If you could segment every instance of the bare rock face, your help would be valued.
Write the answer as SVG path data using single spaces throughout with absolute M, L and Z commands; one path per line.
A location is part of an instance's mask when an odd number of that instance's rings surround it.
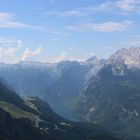
M 112 71 L 113 69 L 114 74 L 118 74 L 123 75 L 125 70 L 124 70 L 125 68 L 130 69 L 140 69 L 140 48 L 133 48 L 133 47 L 129 49 L 122 49 L 118 50 L 115 54 L 112 55 L 108 61 L 108 65 L 109 63 L 112 67 Z

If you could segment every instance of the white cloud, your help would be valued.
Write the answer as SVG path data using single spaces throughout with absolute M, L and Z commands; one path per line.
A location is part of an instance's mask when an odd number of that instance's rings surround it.
M 122 14 L 123 15 L 127 14 L 131 14 L 135 13 L 140 14 L 140 0 L 117 0 L 115 1 L 106 1 L 106 2 L 99 5 L 98 7 L 102 8 L 100 10 L 100 11 L 104 11 L 112 13 Z
M 45 56 L 45 58 L 43 52 L 43 48 L 44 47 L 40 46 L 34 50 L 32 50 L 28 48 L 24 48 L 21 40 L 16 40 L 12 38 L 0 38 L 0 63 L 13 64 L 17 63 L 21 61 L 30 61 L 47 62 L 56 63 L 62 61 L 68 60 L 73 61 L 82 61 L 86 60 L 89 56 L 93 55 L 92 53 L 85 56 L 80 56 L 82 57 L 76 56 L 72 56 L 70 53 L 70 51 L 63 51 L 58 55 L 51 57 L 53 56 Z M 22 54 L 21 52 L 22 50 Z
M 59 31 L 53 30 L 54 29 L 50 29 L 46 26 L 43 26 L 33 25 L 21 22 L 17 20 L 14 14 L 8 13 L 1 13 L 0 11 L 0 30 L 1 28 L 4 29 L 20 29 L 35 30 L 45 32 L 47 32 L 53 34 L 65 35 L 65 34 Z
M 21 40 L 16 40 L 12 38 L 0 38 L 0 63 L 6 63 L 11 64 L 18 63 L 20 61 L 36 60 L 38 60 L 40 56 L 41 58 L 43 48 L 44 47 L 40 46 L 36 49 L 35 50 L 31 50 L 28 48 L 24 48 Z M 20 56 L 20 51 L 21 51 L 24 49 L 23 53 Z M 21 49 L 22 47 L 22 50 Z
M 41 47 L 36 48 L 38 49 L 33 50 L 33 51 L 28 48 L 27 47 L 22 55 L 21 60 L 21 61 L 25 61 L 31 58 L 33 58 L 39 56 L 42 52 L 43 48 Z
M 21 40 L 17 40 L 17 45 L 20 49 L 22 45 L 22 44 Z
M 123 11 L 128 12 L 140 12 L 140 0 L 120 0 L 114 3 L 114 7 L 118 8 Z
M 70 10 L 60 11 L 53 11 L 45 12 L 45 15 L 50 16 L 56 16 L 61 18 L 72 17 L 79 17 L 86 16 L 99 13 L 99 12 L 103 13 L 107 12 L 108 13 L 114 13 L 125 14 L 138 13 L 139 15 L 140 11 L 140 0 L 109 0 L 107 1 L 106 1 L 102 3 L 95 5 L 90 5 L 86 7 L 82 7 Z
M 58 57 L 54 58 L 55 62 L 59 62 L 62 61 L 70 59 L 69 58 L 69 53 L 67 52 L 61 52 L 61 53 Z
M 43 27 L 40 26 L 36 26 L 20 22 L 15 19 L 15 15 L 10 13 L 1 13 L 0 11 L 0 28 L 4 28 L 17 29 L 25 29 L 38 30 L 42 30 L 43 32 Z
M 127 14 L 140 13 L 140 0 L 120 0 L 112 1 L 114 0 L 110 1 L 109 0 L 97 6 L 99 11 L 105 11 L 109 12 L 108 11 L 110 12 L 124 14 L 124 13 Z
M 44 62 L 46 62 L 55 63 L 66 60 L 70 60 L 72 58 L 69 57 L 69 53 L 67 52 L 62 51 L 60 54 L 60 55 L 54 57 L 50 57 L 46 56 L 39 61 Z
M 130 21 L 119 22 L 115 22 L 109 21 L 111 22 L 99 23 L 86 23 L 78 25 L 67 26 L 66 28 L 69 29 L 73 30 L 82 31 L 88 30 L 100 32 L 108 32 L 121 31 L 131 26 L 132 24 L 132 22 Z
M 10 64 L 17 63 L 19 61 L 18 56 L 17 58 L 16 54 L 20 47 L 18 46 L 14 48 L 12 47 L 0 47 L 0 62 L 3 63 L 12 63 Z
M 10 13 L 0 13 L 0 21 L 12 20 L 14 17 L 14 15 Z
M 73 10 L 69 11 L 61 11 L 63 12 L 59 11 L 46 12 L 45 15 L 50 16 L 56 16 L 61 18 L 70 17 L 78 17 L 85 16 L 87 15 L 79 10 Z
M 95 53 L 92 52 L 84 56 L 72 56 L 69 52 L 63 51 L 60 53 L 60 55 L 54 57 L 50 57 L 46 56 L 39 61 L 45 63 L 43 62 L 56 63 L 63 61 L 68 61 L 66 60 L 71 61 L 75 61 L 82 62 L 88 59 L 93 56 L 95 56 Z
M 22 45 L 22 44 L 21 40 L 17 40 L 12 38 L 8 38 L 2 37 L 4 38 L 0 38 L 0 62 L 5 63 L 9 63 L 11 64 L 19 62 L 20 59 L 17 55 L 18 51 L 21 49 Z
M 16 40 L 12 38 L 0 38 L 0 46 L 3 47 L 7 47 L 16 46 L 21 47 L 22 45 L 22 44 L 21 40 Z

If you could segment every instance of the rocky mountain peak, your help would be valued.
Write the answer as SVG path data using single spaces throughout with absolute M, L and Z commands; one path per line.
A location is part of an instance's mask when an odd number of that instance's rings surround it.
M 93 55 L 87 59 L 86 62 L 93 62 L 99 59 L 94 55 Z
M 128 49 L 124 48 L 119 50 L 109 58 L 108 63 L 109 64 L 113 66 L 113 68 L 122 69 L 125 67 L 127 67 L 129 69 L 140 69 L 140 47 L 138 47 L 136 48 L 132 47 Z

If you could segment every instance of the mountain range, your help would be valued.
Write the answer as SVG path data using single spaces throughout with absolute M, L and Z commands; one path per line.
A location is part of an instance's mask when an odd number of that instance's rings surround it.
M 64 117 L 71 120 L 82 121 L 96 124 L 102 126 L 112 132 L 124 136 L 124 139 L 129 140 L 139 140 L 140 138 L 140 95 L 140 48 L 135 48 L 133 47 L 128 49 L 124 48 L 119 50 L 112 55 L 109 59 L 104 60 L 98 59 L 94 56 L 83 62 L 71 61 L 65 61 L 57 63 L 49 64 L 51 63 L 27 62 L 21 62 L 17 64 L 9 65 L 11 64 L 0 64 L 0 75 L 4 80 L 8 87 L 22 97 L 31 96 L 36 96 L 45 101 L 50 105 L 55 112 Z

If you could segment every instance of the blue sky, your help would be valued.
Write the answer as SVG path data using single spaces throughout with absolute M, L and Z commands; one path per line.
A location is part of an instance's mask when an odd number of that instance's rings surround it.
M 11 63 L 16 63 L 20 61 L 30 61 L 51 62 L 55 62 L 68 59 L 72 60 L 76 59 L 79 60 L 83 60 L 89 57 L 94 54 L 100 58 L 107 58 L 115 51 L 120 48 L 128 48 L 132 46 L 140 47 L 140 0 L 14 0 L 10 1 L 2 0 L 0 2 L 0 62 Z

